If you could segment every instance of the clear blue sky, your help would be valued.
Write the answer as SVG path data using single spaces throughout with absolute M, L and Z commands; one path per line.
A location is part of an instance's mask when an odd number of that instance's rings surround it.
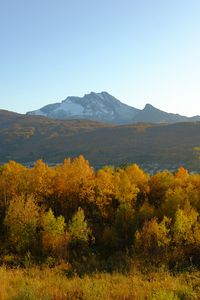
M 70 95 L 81 96 L 92 91 L 99 92 L 104 90 L 110 93 L 122 101 L 137 108 L 143 108 L 147 102 L 163 110 L 188 115 L 200 114 L 200 0 L 194 0 L 32 0 L 0 0 L 0 108 L 7 109 L 23 113 L 30 110 L 36 109 L 50 103 L 59 102 Z

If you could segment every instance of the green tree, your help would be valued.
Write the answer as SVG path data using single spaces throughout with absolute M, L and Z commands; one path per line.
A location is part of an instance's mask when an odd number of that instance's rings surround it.
M 54 256 L 59 258 L 68 256 L 67 255 L 67 245 L 68 237 L 65 231 L 66 226 L 65 221 L 63 216 L 55 217 L 51 209 L 43 215 L 42 220 L 42 242 L 44 254 Z
M 71 222 L 70 221 L 69 228 L 70 240 L 73 241 L 79 241 L 88 242 L 89 240 L 89 235 L 91 234 L 91 230 L 89 228 L 86 220 L 85 219 L 85 215 L 83 209 L 79 207 L 77 212 L 74 215 Z
M 135 212 L 130 203 L 122 203 L 118 208 L 116 211 L 115 216 L 113 223 L 109 226 L 106 226 L 103 233 L 101 241 L 103 243 L 104 247 L 104 252 L 110 255 L 113 251 L 117 251 L 127 249 L 133 244 L 135 229 L 136 231 L 135 222 Z
M 118 236 L 120 243 L 120 248 L 125 248 L 131 245 L 132 245 L 136 228 L 135 219 L 135 212 L 131 205 L 128 203 L 124 203 L 120 205 L 120 206 L 117 210 L 114 223 L 113 225 L 118 235 Z
M 89 242 L 92 236 L 92 233 L 85 219 L 85 215 L 83 209 L 79 207 L 77 212 L 74 215 L 69 225 L 68 232 L 69 230 L 69 243 L 70 249 L 72 256 L 77 258 L 81 258 L 81 256 L 87 255 L 89 250 L 88 245 L 89 247 Z

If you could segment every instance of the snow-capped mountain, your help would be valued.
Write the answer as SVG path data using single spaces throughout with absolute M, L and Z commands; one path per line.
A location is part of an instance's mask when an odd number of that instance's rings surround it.
M 96 93 L 92 92 L 89 94 L 87 94 L 82 97 L 78 97 L 70 96 L 68 97 L 60 103 L 51 104 L 44 107 L 38 110 L 26 113 L 29 115 L 41 115 L 46 116 L 51 118 L 64 119 L 87 119 L 94 120 L 102 122 L 107 122 L 117 124 L 121 124 L 132 123 L 134 117 L 138 112 L 139 110 L 124 104 L 106 92 Z
M 56 103 L 45 106 L 35 111 L 27 112 L 28 115 L 40 115 L 55 119 L 86 119 L 115 124 L 127 124 L 140 122 L 163 123 L 169 123 L 193 121 L 200 121 L 200 117 L 197 116 L 190 118 L 183 116 L 177 114 L 167 113 L 158 109 L 154 107 L 150 104 L 146 104 L 143 110 L 138 109 L 127 105 L 121 102 L 110 94 L 106 92 L 96 93 L 92 92 L 89 94 L 87 94 L 82 97 L 69 96 L 64 100 L 60 103 Z

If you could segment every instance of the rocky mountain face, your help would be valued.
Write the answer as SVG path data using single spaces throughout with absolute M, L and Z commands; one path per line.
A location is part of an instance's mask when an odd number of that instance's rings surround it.
M 96 93 L 92 92 L 89 94 L 87 94 L 83 97 L 76 97 L 72 96 L 68 97 L 60 103 L 51 104 L 44 107 L 38 110 L 26 113 L 29 115 L 41 115 L 46 116 L 50 118 L 61 119 L 86 119 L 117 124 L 124 124 L 133 123 L 133 117 L 137 114 L 139 110 L 124 104 L 106 92 Z
M 158 109 L 154 107 L 150 104 L 146 104 L 146 106 L 141 110 L 127 105 L 121 102 L 110 94 L 106 92 L 96 93 L 92 92 L 89 94 L 84 95 L 84 97 L 76 97 L 72 96 L 68 97 L 60 103 L 51 104 L 43 107 L 37 110 L 26 113 L 29 115 L 36 115 L 45 116 L 54 119 L 85 119 L 114 124 L 119 124 L 144 123 L 148 122 L 153 123 L 171 123 L 193 121 L 200 121 L 200 116 L 195 116 L 190 118 L 176 114 L 171 113 L 167 113 Z

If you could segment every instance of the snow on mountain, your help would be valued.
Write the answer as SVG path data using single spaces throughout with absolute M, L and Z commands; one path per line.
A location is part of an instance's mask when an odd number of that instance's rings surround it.
M 76 118 L 77 119 L 89 119 L 104 122 L 114 123 L 119 124 L 123 124 L 132 123 L 134 117 L 138 112 L 139 110 L 122 103 L 117 99 L 106 92 L 97 93 L 91 92 L 90 94 L 86 94 L 83 98 L 79 97 L 70 96 L 68 97 L 60 103 L 48 105 L 38 110 L 33 111 L 26 114 L 33 115 L 39 115 L 46 116 L 51 118 L 64 119 Z

